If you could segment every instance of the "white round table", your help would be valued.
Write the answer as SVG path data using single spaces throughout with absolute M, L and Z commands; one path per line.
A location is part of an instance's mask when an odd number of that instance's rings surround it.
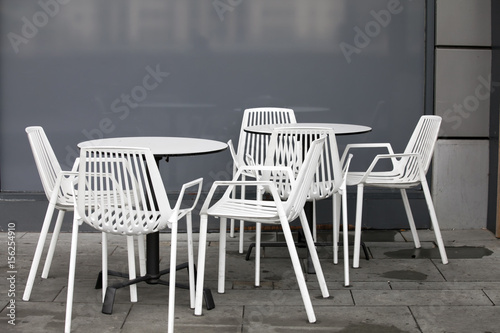
M 170 137 L 148 136 L 142 137 L 123 137 L 99 139 L 82 142 L 78 144 L 78 148 L 93 147 L 124 147 L 145 148 L 149 148 L 156 158 L 175 156 L 182 156 L 206 154 L 218 152 L 227 149 L 227 144 L 223 142 L 207 139 L 184 137 Z
M 336 135 L 358 134 L 368 132 L 372 130 L 371 127 L 366 126 L 362 125 L 349 124 L 337 123 L 289 123 L 285 124 L 269 124 L 263 125 L 251 126 L 244 128 L 244 131 L 251 133 L 260 134 L 266 134 L 270 135 L 275 128 L 332 128 L 335 132 Z

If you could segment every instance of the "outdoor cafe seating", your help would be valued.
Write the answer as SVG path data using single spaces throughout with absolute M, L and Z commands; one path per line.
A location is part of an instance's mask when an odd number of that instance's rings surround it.
M 200 210 L 200 232 L 198 246 L 198 261 L 195 268 L 191 216 L 201 194 L 202 178 L 184 184 L 175 205 L 170 206 L 158 164 L 164 153 L 153 153 L 148 147 L 122 147 L 82 145 L 80 157 L 70 172 L 62 172 L 42 127 L 30 127 L 26 129 L 43 183 L 50 201 L 25 291 L 24 300 L 29 300 L 35 277 L 54 209 L 74 212 L 66 308 L 65 332 L 71 331 L 72 311 L 75 275 L 79 226 L 83 221 L 102 233 L 102 271 L 100 275 L 102 289 L 103 313 L 112 313 L 116 290 L 130 285 L 131 302 L 137 302 L 136 283 L 160 278 L 148 273 L 144 266 L 151 259 L 146 257 L 144 236 L 168 228 L 171 235 L 169 269 L 159 273 L 169 275 L 168 281 L 160 282 L 169 286 L 168 315 L 168 331 L 173 332 L 174 328 L 176 288 L 178 220 L 186 215 L 188 240 L 188 275 L 189 303 L 196 316 L 202 315 L 202 304 L 207 295 L 204 280 L 207 264 L 206 246 L 209 217 L 219 219 L 218 293 L 225 293 L 226 230 L 233 231 L 232 224 L 228 228 L 227 219 L 279 226 L 283 233 L 309 323 L 317 321 L 290 226 L 291 221 L 299 219 L 307 247 L 307 251 L 317 277 L 322 297 L 327 299 L 330 295 L 316 249 L 311 222 L 304 210 L 306 202 L 333 196 L 333 250 L 335 264 L 338 259 L 340 217 L 342 209 L 342 224 L 344 259 L 344 286 L 350 286 L 348 226 L 346 185 L 358 184 L 358 206 L 356 218 L 354 266 L 359 265 L 361 203 L 363 186 L 395 186 L 401 189 L 406 208 L 410 207 L 403 188 L 419 184 L 423 185 L 427 199 L 428 191 L 425 182 L 425 174 L 429 165 L 440 122 L 440 117 L 422 117 L 404 154 L 394 154 L 389 144 L 384 145 L 391 153 L 375 159 L 389 158 L 397 165 L 391 173 L 371 174 L 371 168 L 364 174 L 350 172 L 349 165 L 352 157 L 350 149 L 375 145 L 348 145 L 341 160 L 339 156 L 335 131 L 331 128 L 312 127 L 296 122 L 293 110 L 273 108 L 245 110 L 244 119 L 263 113 L 285 112 L 289 124 L 281 129 L 276 119 L 266 123 L 277 125 L 270 135 L 263 135 L 258 144 L 253 139 L 253 156 L 246 149 L 250 143 L 239 144 L 237 155 L 229 142 L 235 165 L 233 179 L 229 181 L 214 181 Z M 126 235 L 129 273 L 108 272 L 126 278 L 122 283 L 108 285 L 107 234 Z M 439 247 L 445 264 L 446 257 L 435 215 L 428 202 Z M 194 187 L 195 199 L 188 208 L 181 208 L 186 192 Z M 139 241 L 140 277 L 136 276 L 134 235 Z M 260 252 L 256 250 L 255 267 L 255 286 L 260 284 Z M 408 182 L 395 182 L 401 178 L 394 170 L 414 171 Z M 42 277 L 46 278 L 55 247 L 51 244 Z M 56 243 L 62 217 L 58 217 L 52 240 Z M 211 152 L 223 150 L 228 146 L 224 144 L 205 149 Z M 260 250 L 261 245 L 260 235 L 261 229 L 256 230 L 256 248 Z M 413 233 L 415 228 L 408 208 L 408 215 Z M 248 121 L 249 125 L 261 123 Z M 239 245 L 240 250 L 243 243 L 241 238 Z M 415 236 L 415 246 L 419 245 Z

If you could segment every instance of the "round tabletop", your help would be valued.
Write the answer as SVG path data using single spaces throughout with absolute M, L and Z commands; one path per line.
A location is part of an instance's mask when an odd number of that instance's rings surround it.
M 154 155 L 159 156 L 172 156 L 195 155 L 205 154 L 218 152 L 227 149 L 227 144 L 223 142 L 207 139 L 183 137 L 164 137 L 150 136 L 148 137 L 128 137 L 108 138 L 86 141 L 78 144 L 78 148 L 97 147 L 124 147 L 145 148 L 149 148 Z
M 337 123 L 288 123 L 286 124 L 269 124 L 263 125 L 251 126 L 244 128 L 244 131 L 251 133 L 262 134 L 271 134 L 275 128 L 332 128 L 335 132 L 336 135 L 358 134 L 368 132 L 372 130 L 371 127 L 366 126 L 362 125 L 349 124 Z

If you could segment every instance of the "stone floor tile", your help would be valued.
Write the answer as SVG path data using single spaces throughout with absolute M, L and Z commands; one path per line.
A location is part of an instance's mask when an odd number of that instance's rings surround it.
M 247 333 L 260 332 L 371 332 L 389 333 L 404 332 L 420 332 L 410 311 L 405 307 L 398 308 L 381 306 L 377 307 L 314 307 L 317 322 L 313 324 L 308 323 L 306 314 L 304 309 L 299 307 L 285 306 L 280 308 L 270 309 L 265 309 L 249 306 L 245 308 L 245 315 L 243 328 L 243 332 Z
M 208 311 L 204 308 L 202 316 L 195 316 L 193 310 L 186 307 L 178 307 L 176 304 L 174 328 L 176 332 L 237 332 L 241 331 L 242 320 L 244 311 L 242 306 L 223 306 L 217 305 L 215 309 Z M 135 304 L 132 308 L 123 327 L 122 332 L 161 332 L 166 331 L 167 323 L 167 313 L 168 309 L 166 304 L 160 305 L 149 305 Z
M 493 305 L 486 295 L 480 290 L 441 290 L 437 291 L 433 290 L 400 290 L 380 291 L 366 290 L 362 291 L 354 290 L 352 292 L 354 301 L 356 305 L 367 306 L 400 306 L 423 305 L 469 305 L 484 306 Z
M 436 265 L 447 281 L 454 282 L 475 281 L 479 282 L 498 281 L 498 276 L 500 276 L 500 265 L 498 265 L 498 261 L 493 258 L 484 258 L 480 260 L 474 259 L 460 259 L 450 260 L 447 265 L 441 265 L 438 260 Z
M 499 332 L 498 318 L 500 317 L 500 307 L 492 306 L 412 306 L 410 308 L 420 328 L 423 333 L 449 332 L 460 333 L 483 332 Z

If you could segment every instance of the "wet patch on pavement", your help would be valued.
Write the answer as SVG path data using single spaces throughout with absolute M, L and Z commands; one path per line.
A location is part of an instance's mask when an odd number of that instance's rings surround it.
M 446 252 L 449 259 L 480 259 L 486 256 L 490 256 L 494 252 L 484 247 L 464 246 L 461 247 L 446 247 Z M 422 248 L 418 249 L 405 249 L 393 251 L 386 252 L 383 254 L 390 258 L 399 259 L 440 259 L 441 257 L 437 248 L 433 248 L 427 249 Z
M 428 275 L 420 272 L 409 270 L 396 270 L 394 271 L 389 271 L 382 274 L 380 275 L 384 277 L 384 278 L 391 279 L 405 280 L 418 281 L 423 281 L 427 279 Z

